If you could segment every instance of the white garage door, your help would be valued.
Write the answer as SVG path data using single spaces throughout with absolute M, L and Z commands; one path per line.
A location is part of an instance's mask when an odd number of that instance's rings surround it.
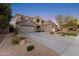
M 20 27 L 20 32 L 23 33 L 30 32 L 34 32 L 34 27 L 30 26 L 24 26 Z

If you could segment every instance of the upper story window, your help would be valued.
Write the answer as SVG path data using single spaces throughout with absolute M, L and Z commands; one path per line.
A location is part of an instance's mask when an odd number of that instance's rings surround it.
M 21 18 L 21 20 L 24 20 L 25 19 L 22 15 Z
M 42 23 L 44 23 L 44 20 L 42 20 Z
M 40 19 L 35 20 L 39 23 L 40 21 Z

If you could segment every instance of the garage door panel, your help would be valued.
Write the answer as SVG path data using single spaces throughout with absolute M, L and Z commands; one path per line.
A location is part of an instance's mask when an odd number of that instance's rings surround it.
M 27 26 L 23 26 L 20 28 L 20 32 L 23 33 L 30 32 L 34 32 L 34 27 L 29 26 L 31 27 Z

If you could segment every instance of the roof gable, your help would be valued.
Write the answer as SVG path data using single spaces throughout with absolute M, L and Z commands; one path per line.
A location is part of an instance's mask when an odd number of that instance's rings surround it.
M 17 23 L 18 25 L 23 26 L 36 26 L 37 24 L 32 21 L 28 19 L 29 20 L 25 20 Z

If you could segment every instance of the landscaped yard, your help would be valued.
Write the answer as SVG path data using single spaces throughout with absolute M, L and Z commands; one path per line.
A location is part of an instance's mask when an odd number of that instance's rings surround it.
M 38 42 L 34 40 L 30 39 L 27 38 L 22 40 L 18 43 L 16 43 L 17 41 L 14 43 L 13 44 L 12 38 L 12 34 L 8 34 L 3 42 L 1 43 L 0 48 L 0 55 L 12 55 L 12 56 L 16 55 L 20 56 L 20 55 L 24 56 L 25 55 L 33 55 L 31 56 L 35 55 L 36 57 L 36 55 L 40 56 L 41 54 L 41 56 L 46 55 L 59 55 L 59 53 L 55 52 L 55 51 L 48 48 L 44 46 Z M 22 38 L 21 37 L 21 39 L 22 39 Z
M 27 55 L 32 56 L 38 56 L 36 55 L 41 56 L 39 55 L 44 56 L 42 55 L 46 56 L 49 55 L 49 56 L 53 55 L 51 56 L 56 55 L 54 56 L 63 55 L 79 55 L 78 48 L 79 50 L 78 41 L 77 39 L 73 39 L 76 37 L 72 36 L 62 36 L 59 34 L 52 34 L 45 32 L 41 32 L 37 33 L 33 32 L 34 33 L 27 33 L 21 34 L 17 36 L 16 35 L 12 36 L 12 34 L 7 34 L 7 36 L 6 37 L 0 45 L 0 55 L 10 55 L 15 56 L 13 55 L 18 56 L 16 55 L 21 56 L 19 55 L 24 56 L 29 56 Z M 20 39 L 20 41 L 17 40 Z M 75 50 L 76 49 L 78 50 Z M 75 52 L 77 53 L 74 53 Z
M 77 36 L 78 35 L 78 31 L 69 31 L 65 32 L 61 31 L 56 33 L 59 34 L 62 36 Z
M 78 34 L 78 32 L 76 31 L 71 31 L 67 32 L 62 32 L 61 35 L 73 36 L 77 36 Z

